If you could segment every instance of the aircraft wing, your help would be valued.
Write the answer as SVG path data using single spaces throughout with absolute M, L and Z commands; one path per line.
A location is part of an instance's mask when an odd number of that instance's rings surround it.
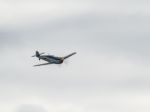
M 71 56 L 76 54 L 76 52 L 74 52 L 70 54 L 62 58 L 64 58 L 65 59 L 71 57 Z
M 51 64 L 53 63 L 42 63 L 44 64 L 39 64 L 33 66 L 41 66 Z

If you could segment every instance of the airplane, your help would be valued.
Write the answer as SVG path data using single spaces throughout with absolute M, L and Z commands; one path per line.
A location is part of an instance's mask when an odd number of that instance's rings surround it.
M 65 61 L 64 60 L 76 54 L 76 52 L 74 52 L 66 56 L 62 57 L 57 57 L 53 55 L 42 55 L 46 53 L 42 52 L 44 53 L 39 53 L 39 51 L 36 51 L 35 55 L 31 56 L 34 57 L 40 58 L 38 59 L 41 60 L 41 59 L 48 62 L 49 63 L 38 64 L 33 66 L 39 66 L 53 64 L 61 64 Z

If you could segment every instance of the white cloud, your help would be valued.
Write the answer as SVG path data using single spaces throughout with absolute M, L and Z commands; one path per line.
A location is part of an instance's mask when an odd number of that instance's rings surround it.
M 86 0 L 76 1 L 72 1 L 66 0 L 62 1 L 58 0 L 54 1 L 55 0 L 47 1 L 48 0 L 43 1 L 39 0 L 40 1 L 31 0 L 33 1 L 18 1 L 18 0 L 11 2 L 13 1 L 3 1 L 1 0 L 0 3 L 0 10 L 1 16 L 0 14 L 1 19 L 0 24 L 5 26 L 6 25 L 14 25 L 25 24 L 29 23 L 32 24 L 32 22 L 36 21 L 40 21 L 41 19 L 45 20 L 50 19 L 54 19 L 69 16 L 81 14 L 87 13 L 85 14 L 92 13 L 100 14 L 107 15 L 105 14 L 110 15 L 117 14 L 122 15 L 127 14 L 128 15 L 136 14 L 140 14 L 149 15 L 149 2 L 145 1 L 140 2 L 136 1 L 129 1 L 121 0 L 123 1 L 113 0 L 103 0 L 97 1 L 99 0 L 90 1 L 92 0 L 84 1 Z
M 147 112 L 150 110 L 149 106 L 150 94 L 149 88 L 150 84 L 149 77 L 150 72 L 149 67 L 150 66 L 149 59 L 150 55 L 148 51 L 149 47 L 149 10 L 148 1 L 136 1 L 132 0 L 128 1 L 110 0 L 93 0 L 80 0 L 72 1 L 68 0 L 62 1 L 44 1 L 40 0 L 22 1 L 14 0 L 13 2 L 1 0 L 0 3 L 0 25 L 0 47 L 1 52 L 0 77 L 0 98 L 1 112 L 22 112 L 26 111 L 55 112 L 107 112 L 121 112 L 125 111 L 132 112 L 134 111 L 139 112 L 143 111 Z M 32 65 L 39 63 L 37 60 L 30 57 L 34 52 L 36 50 L 47 52 L 60 56 L 76 51 L 78 54 L 72 57 L 68 60 L 68 65 L 57 66 L 55 65 L 33 68 Z

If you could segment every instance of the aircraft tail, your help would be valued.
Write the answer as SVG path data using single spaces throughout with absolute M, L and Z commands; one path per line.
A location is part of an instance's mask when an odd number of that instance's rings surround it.
M 42 53 L 38 53 L 40 52 L 36 51 L 35 55 L 31 56 L 34 57 L 39 57 L 43 54 L 44 54 L 44 52 Z
M 37 50 L 36 53 L 36 57 L 40 57 L 40 54 Z
M 71 57 L 71 56 L 76 54 L 76 52 L 74 52 L 62 58 L 66 59 L 70 57 Z

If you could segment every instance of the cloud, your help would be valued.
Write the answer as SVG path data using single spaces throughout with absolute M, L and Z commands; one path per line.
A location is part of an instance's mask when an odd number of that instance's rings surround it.
M 26 105 L 21 105 L 16 112 L 47 112 L 42 106 L 32 105 L 28 105 L 30 104 Z
M 134 111 L 139 112 L 145 109 L 145 111 L 149 111 L 149 91 L 148 89 L 150 85 L 149 76 L 149 58 L 150 54 L 147 50 L 150 48 L 149 41 L 149 18 L 150 20 L 149 12 L 148 1 L 136 1 L 132 0 L 128 1 L 108 0 L 105 1 L 101 0 L 88 1 L 82 0 L 72 1 L 66 0 L 62 2 L 61 0 L 53 1 L 40 0 L 36 1 L 32 0 L 30 1 L 1 1 L 0 37 L 1 64 L 0 67 L 0 100 L 1 98 L 0 104 L 2 107 L 0 111 L 5 112 L 12 112 L 12 110 L 17 110 L 14 112 L 61 112 L 94 112 L 92 111 L 98 112 L 127 111 L 132 112 Z M 36 50 L 42 51 L 59 56 L 63 56 L 68 54 L 68 53 L 76 51 L 78 54 L 70 58 L 68 66 L 64 64 L 60 67 L 55 65 L 34 68 L 32 65 L 43 62 L 30 57 L 34 52 Z
M 148 31 L 149 27 L 147 23 L 149 18 L 144 18 L 147 16 L 135 15 L 123 15 L 125 16 L 119 15 L 110 16 L 106 15 L 98 15 L 90 13 L 91 14 L 78 15 L 70 17 L 62 18 L 58 20 L 49 20 L 37 22 L 30 24 L 24 26 L 16 27 L 16 29 L 6 29 L 1 32 L 1 37 L 2 35 L 1 42 L 1 46 L 5 45 L 9 45 L 7 47 L 11 46 L 12 45 L 20 48 L 23 43 L 27 47 L 39 48 L 45 46 L 44 49 L 49 48 L 63 47 L 66 48 L 72 46 L 72 48 L 83 49 L 89 50 L 91 51 L 93 50 L 100 53 L 109 53 L 113 54 L 117 53 L 117 55 L 126 55 L 130 57 L 144 58 L 148 58 L 150 54 L 146 51 L 150 47 L 148 42 L 149 40 L 149 35 L 150 35 Z M 83 47 L 78 47 L 78 46 L 82 46 Z

